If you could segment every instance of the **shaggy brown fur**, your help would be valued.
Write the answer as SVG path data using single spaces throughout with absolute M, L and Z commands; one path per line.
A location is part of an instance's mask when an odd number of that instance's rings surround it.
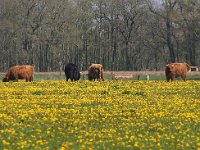
M 18 79 L 25 79 L 27 83 L 28 82 L 34 81 L 33 80 L 33 74 L 34 66 L 32 65 L 16 65 L 18 66 L 14 66 L 10 68 L 6 71 L 5 75 L 2 81 L 5 82 L 10 82 L 8 81 L 13 80 L 18 81 Z
M 100 81 L 100 70 L 96 68 L 90 67 L 88 71 L 88 79 L 91 81 L 96 81 L 94 80 Z
M 103 65 L 101 64 L 93 64 L 89 67 L 88 72 L 88 76 L 89 80 L 95 80 L 96 79 L 100 81 L 100 80 L 104 81 L 104 74 L 103 76 L 104 72 L 103 74 L 104 69 L 103 71 Z
M 175 78 L 180 77 L 182 78 L 182 80 L 186 81 L 186 76 L 187 72 L 191 71 L 190 70 L 190 66 L 186 63 L 173 63 L 166 65 L 165 73 L 167 81 L 169 82 L 171 80 L 172 82 Z

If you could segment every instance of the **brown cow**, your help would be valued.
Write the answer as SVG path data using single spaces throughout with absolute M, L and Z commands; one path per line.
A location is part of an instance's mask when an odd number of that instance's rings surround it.
M 88 76 L 89 80 L 95 80 L 96 79 L 100 81 L 100 80 L 104 81 L 103 70 L 103 65 L 101 64 L 93 64 L 89 67 L 88 72 Z
M 172 82 L 175 78 L 180 77 L 182 78 L 182 80 L 186 81 L 186 76 L 187 72 L 191 71 L 190 70 L 190 66 L 186 63 L 172 63 L 167 65 L 166 64 L 165 73 L 166 77 L 168 83 L 171 79 Z
M 96 81 L 94 80 L 100 81 L 100 70 L 97 68 L 90 67 L 88 71 L 88 79 L 91 81 Z
M 28 82 L 34 81 L 33 80 L 33 74 L 34 66 L 32 65 L 18 65 L 16 66 L 10 67 L 6 72 L 4 77 L 2 81 L 5 82 L 10 82 L 8 81 L 13 80 L 18 81 L 18 79 L 25 79 L 27 83 Z

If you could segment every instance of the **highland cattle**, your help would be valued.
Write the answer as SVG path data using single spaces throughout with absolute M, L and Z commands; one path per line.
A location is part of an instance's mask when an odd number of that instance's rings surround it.
M 169 80 L 173 81 L 175 78 L 180 77 L 181 77 L 183 81 L 187 81 L 186 80 L 187 71 L 188 73 L 191 69 L 190 66 L 186 63 L 170 63 L 172 64 L 167 64 L 165 69 L 165 73 L 167 82 L 171 81 Z
M 34 69 L 34 65 L 15 65 L 17 66 L 13 66 L 8 69 L 5 74 L 2 81 L 5 82 L 9 82 L 10 80 L 17 81 L 20 79 L 25 79 L 26 82 L 30 82 L 33 81 L 33 75 Z
M 100 80 L 104 81 L 104 74 L 103 65 L 101 64 L 91 64 L 91 65 L 88 70 L 88 78 L 90 81 L 93 80 L 97 79 L 99 82 Z
M 73 64 L 74 63 L 70 63 L 66 65 L 64 70 L 66 78 L 66 82 L 67 81 L 70 79 L 72 81 L 76 81 L 80 79 L 80 71 L 78 69 L 77 65 Z
M 100 70 L 96 68 L 90 67 L 88 71 L 88 79 L 91 81 L 96 81 L 94 80 L 100 81 Z

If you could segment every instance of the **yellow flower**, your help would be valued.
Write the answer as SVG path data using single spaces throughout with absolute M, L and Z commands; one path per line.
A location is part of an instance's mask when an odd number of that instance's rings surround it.
M 140 146 L 139 145 L 138 142 L 135 142 L 134 144 L 134 148 L 135 146 L 136 148 Z
M 9 145 L 10 143 L 5 140 L 2 140 L 2 144 L 5 145 Z
M 135 139 L 134 135 L 133 137 L 132 135 L 130 138 L 131 141 Z

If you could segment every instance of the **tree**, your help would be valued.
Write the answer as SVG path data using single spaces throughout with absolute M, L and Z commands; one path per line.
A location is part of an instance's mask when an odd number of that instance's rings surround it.
M 162 70 L 166 63 L 178 61 L 185 61 L 192 65 L 198 65 L 200 61 L 198 58 L 200 54 L 199 48 L 200 46 L 199 38 L 200 32 L 199 23 L 200 19 L 199 14 L 200 4 L 198 0 L 185 1 L 187 0 L 163 0 L 161 1 L 153 0 L 57 0 L 58 1 L 51 0 L 0 0 L 0 34 L 0 60 L 1 66 L 0 70 L 3 71 L 12 65 L 19 64 L 28 64 L 35 63 L 35 71 L 63 71 L 63 64 L 71 62 L 77 64 L 81 70 L 87 70 L 90 63 L 103 63 L 105 70 Z
M 162 3 L 163 8 L 162 6 L 160 9 L 155 9 L 153 4 L 152 4 L 150 0 L 148 1 L 149 9 L 150 11 L 156 15 L 157 15 L 162 19 L 164 20 L 166 28 L 166 39 L 167 45 L 169 50 L 170 62 L 174 62 L 176 61 L 175 46 L 175 40 L 173 34 L 174 36 L 174 30 L 172 18 L 173 14 L 175 10 L 175 6 L 177 2 L 176 0 L 163 0 Z
M 191 1 L 178 1 L 178 6 L 181 20 L 180 21 L 180 27 L 183 34 L 183 45 L 184 45 L 183 49 L 186 49 L 186 60 L 192 64 L 190 65 L 197 65 L 197 51 L 196 53 L 197 42 L 198 42 L 200 38 L 199 36 L 200 32 L 199 28 L 199 24 L 200 16 L 199 18 L 200 12 L 199 14 L 200 6 L 200 2 L 197 0 L 193 0 Z

